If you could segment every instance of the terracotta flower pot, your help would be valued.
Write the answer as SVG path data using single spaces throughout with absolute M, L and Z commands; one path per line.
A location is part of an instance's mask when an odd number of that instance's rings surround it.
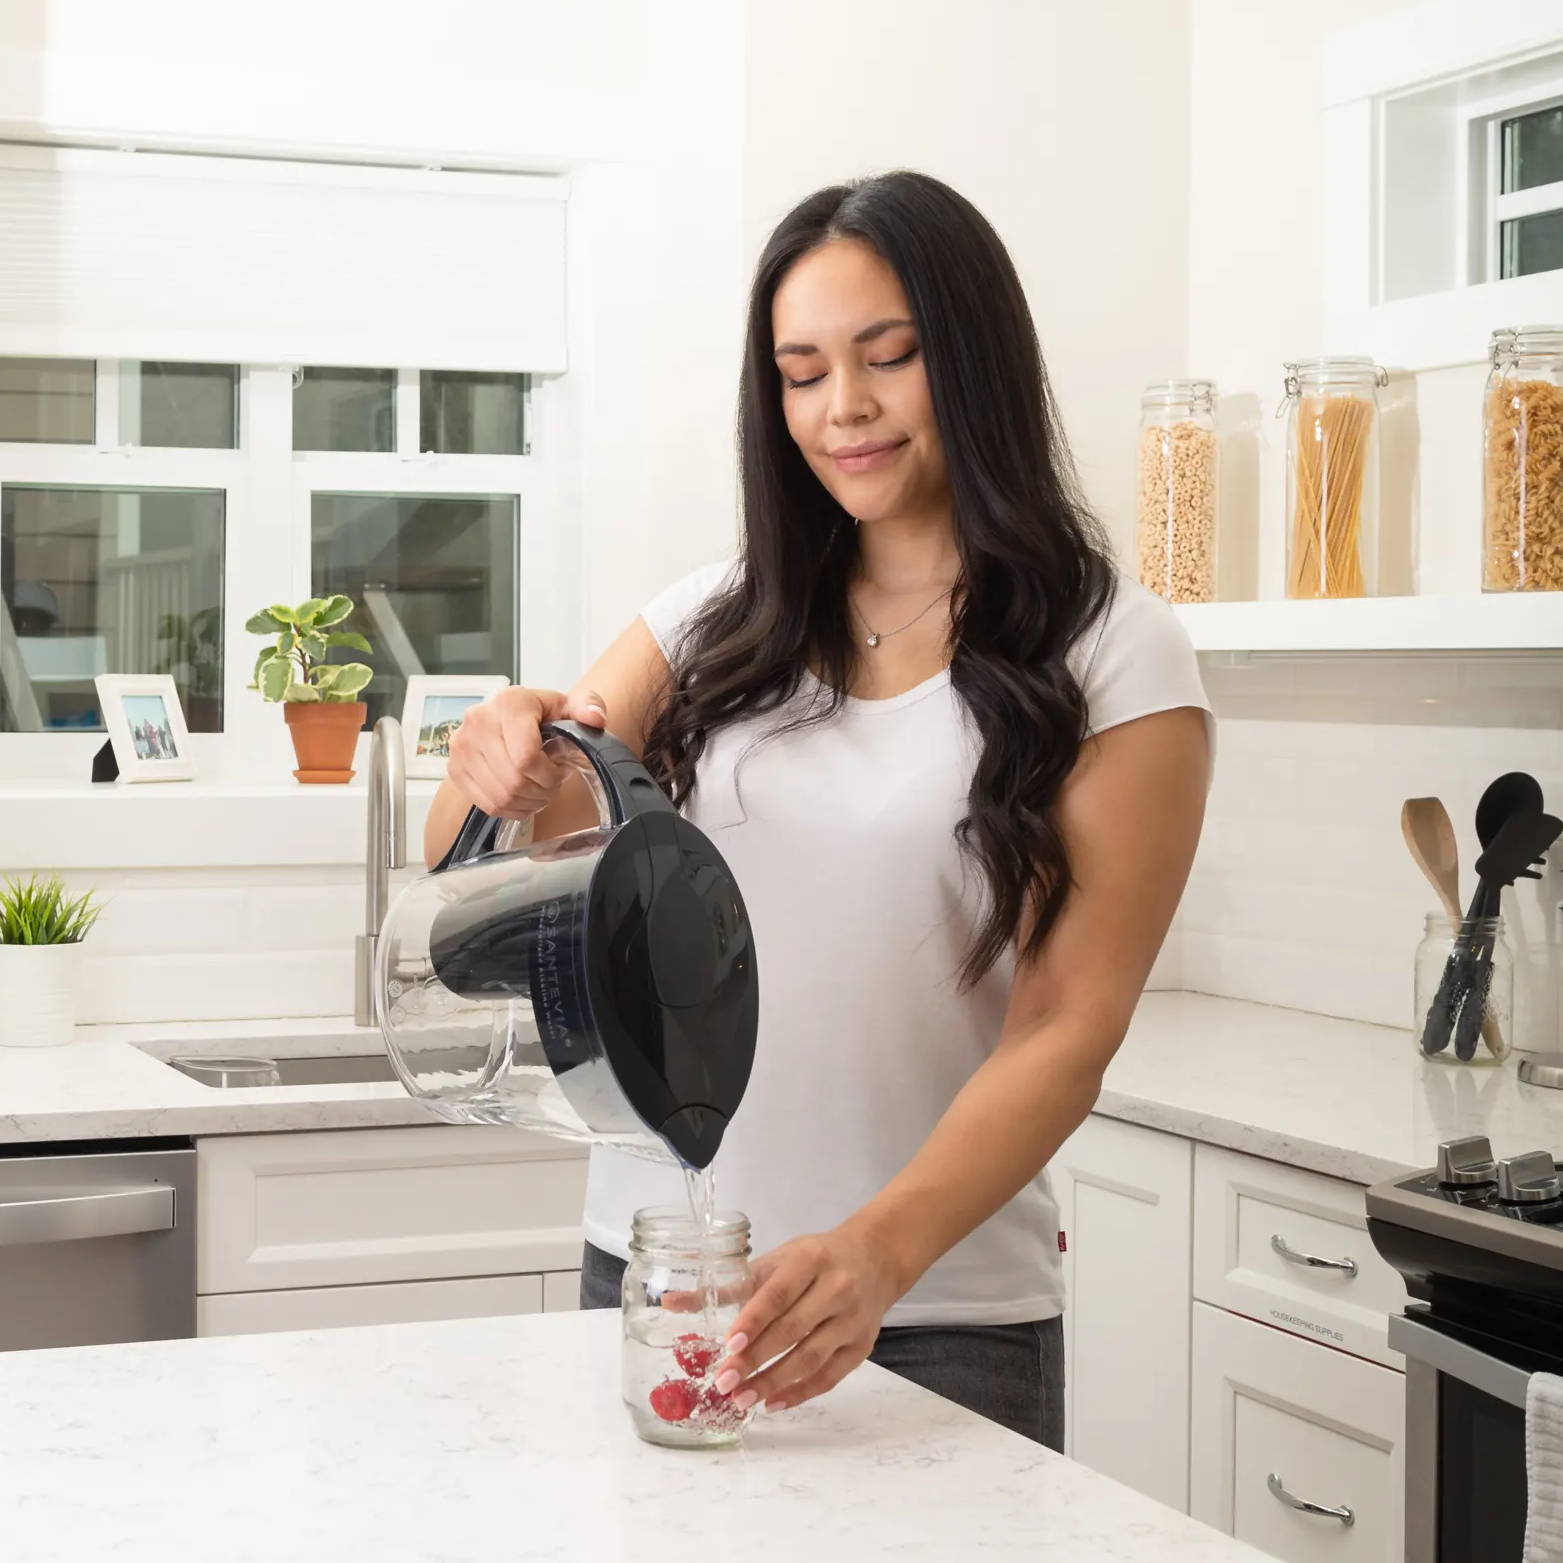
M 307 784 L 337 784 L 350 782 L 355 773 L 352 766 L 357 738 L 367 718 L 366 702 L 314 702 L 286 701 L 284 705 L 284 716 L 289 728 L 299 766 L 293 773 L 299 782 Z

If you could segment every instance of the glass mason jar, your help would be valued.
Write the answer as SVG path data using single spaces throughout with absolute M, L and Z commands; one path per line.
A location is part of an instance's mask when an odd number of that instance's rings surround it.
M 1489 591 L 1563 591 L 1563 326 L 1530 326 L 1493 331 L 1490 344 L 1492 366 L 1487 383 L 1484 414 L 1483 590 Z
M 749 1220 L 739 1213 L 719 1213 L 709 1231 L 698 1223 L 687 1206 L 648 1208 L 635 1213 L 622 1294 L 623 1355 L 622 1376 L 623 1395 L 637 1434 L 648 1442 L 673 1447 L 725 1447 L 739 1444 L 754 1411 L 738 1412 L 729 1397 L 716 1392 L 713 1369 L 721 1357 L 726 1336 L 754 1288 L 749 1265 Z
M 1387 376 L 1369 357 L 1326 357 L 1286 363 L 1286 410 L 1288 417 L 1287 454 L 1287 596 L 1291 598 L 1342 598 L 1374 595 L 1377 589 L 1379 472 L 1377 387 L 1387 383 Z
M 1168 380 L 1147 385 L 1142 395 L 1138 445 L 1138 570 L 1140 583 L 1173 603 L 1200 603 L 1214 600 L 1216 579 L 1218 448 L 1214 417 L 1215 385 L 1210 380 Z
M 1506 941 L 1502 917 L 1464 919 L 1454 925 L 1444 912 L 1427 913 L 1423 938 L 1415 954 L 1413 1035 L 1419 1056 L 1450 1064 L 1489 1065 L 1500 1063 L 1511 1050 L 1514 981 L 1512 953 Z

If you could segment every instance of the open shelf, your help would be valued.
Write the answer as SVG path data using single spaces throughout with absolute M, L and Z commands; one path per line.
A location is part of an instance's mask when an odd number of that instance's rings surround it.
M 1357 651 L 1428 652 L 1563 650 L 1563 591 L 1443 597 L 1395 597 L 1304 601 L 1282 600 L 1180 605 L 1175 609 L 1198 651 L 1349 652 Z

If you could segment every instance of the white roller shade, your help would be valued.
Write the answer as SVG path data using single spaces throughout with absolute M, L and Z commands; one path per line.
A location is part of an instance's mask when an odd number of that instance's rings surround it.
M 424 171 L 215 157 L 0 146 L 0 355 L 558 372 L 565 368 L 565 180 L 552 178 Z

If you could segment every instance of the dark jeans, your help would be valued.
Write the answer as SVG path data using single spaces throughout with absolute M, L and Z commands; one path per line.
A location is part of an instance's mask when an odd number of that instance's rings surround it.
M 870 1358 L 873 1363 L 1050 1448 L 1062 1453 L 1065 1414 L 1062 1318 L 1058 1317 L 1036 1322 L 1002 1325 L 892 1327 L 881 1329 Z M 583 1254 L 580 1295 L 582 1309 L 619 1308 L 625 1262 L 587 1243 Z

